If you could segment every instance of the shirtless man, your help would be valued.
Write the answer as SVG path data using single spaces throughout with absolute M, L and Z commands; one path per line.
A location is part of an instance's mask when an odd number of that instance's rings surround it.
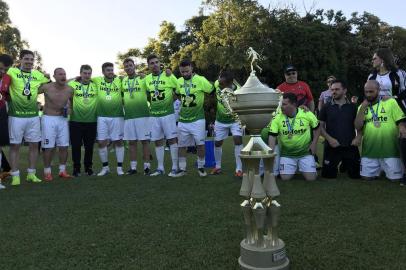
M 67 118 L 69 102 L 72 96 L 73 90 L 67 83 L 65 70 L 61 68 L 57 68 L 54 72 L 54 76 L 55 82 L 48 84 L 42 86 L 39 90 L 44 93 L 45 98 L 44 113 L 41 119 L 42 141 L 42 146 L 44 149 L 44 181 L 52 181 L 51 164 L 53 149 L 57 146 L 59 150 L 59 177 L 65 179 L 72 178 L 66 171 L 66 164 L 68 155 L 69 137 L 68 121 Z

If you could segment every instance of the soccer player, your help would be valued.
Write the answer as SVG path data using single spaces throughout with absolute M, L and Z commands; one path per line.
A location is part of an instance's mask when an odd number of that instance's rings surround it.
M 164 164 L 164 145 L 165 139 L 168 140 L 172 162 L 172 169 L 168 176 L 173 177 L 178 177 L 178 155 L 177 130 L 173 104 L 174 98 L 174 91 L 176 91 L 178 84 L 176 77 L 173 75 L 168 76 L 161 71 L 160 62 L 156 55 L 151 55 L 147 57 L 147 63 L 151 73 L 145 77 L 144 82 L 150 99 L 151 133 L 151 140 L 155 142 L 155 148 L 158 165 L 157 170 L 149 175 L 154 176 L 165 175 Z
M 228 112 L 223 105 L 222 100 L 220 96 L 221 90 L 228 88 L 235 90 L 234 82 L 234 78 L 233 74 L 229 71 L 224 71 L 220 73 L 218 81 L 218 87 L 216 87 L 216 94 L 217 104 L 215 125 L 214 129 L 215 135 L 215 168 L 211 172 L 211 174 L 216 175 L 221 173 L 222 147 L 223 142 L 228 136 L 231 131 L 234 143 L 234 151 L 236 166 L 235 172 L 235 176 L 242 177 L 242 164 L 241 160 L 239 156 L 242 148 L 243 148 L 242 139 L 242 130 L 239 124 L 233 118 Z
M 107 146 L 110 140 L 115 147 L 115 151 L 117 162 L 117 175 L 124 175 L 122 165 L 124 158 L 123 134 L 124 125 L 121 83 L 121 79 L 115 76 L 114 71 L 114 64 L 107 62 L 102 65 L 103 77 L 97 77 L 92 79 L 97 86 L 97 138 L 99 145 L 99 154 L 102 164 L 102 169 L 98 174 L 98 176 L 102 176 L 107 175 L 110 171 L 108 163 L 108 150 Z
M 91 80 L 92 70 L 91 66 L 87 65 L 82 65 L 80 68 L 80 77 L 75 80 L 70 81 L 68 85 L 73 88 L 72 109 L 69 122 L 70 138 L 72 149 L 73 171 L 73 177 L 79 177 L 81 173 L 81 147 L 83 142 L 85 152 L 84 155 L 84 163 L 85 173 L 89 176 L 95 175 L 92 168 L 93 162 L 93 149 L 96 138 L 97 126 L 97 85 Z
M 204 169 L 205 161 L 205 147 L 206 127 L 204 110 L 203 105 L 204 105 L 205 93 L 210 93 L 214 90 L 212 84 L 204 77 L 194 73 L 193 70 L 192 63 L 188 60 L 183 60 L 180 64 L 179 69 L 182 77 L 178 79 L 179 87 L 176 92 L 181 99 L 181 105 L 179 117 L 178 130 L 179 158 L 179 167 L 181 176 L 186 174 L 186 147 L 196 145 L 198 158 L 197 163 L 199 176 L 204 177 L 208 175 Z
M 124 108 L 124 140 L 129 141 L 130 169 L 127 173 L 131 175 L 137 173 L 137 141 L 140 141 L 143 149 L 144 172 L 145 176 L 150 174 L 150 151 L 149 147 L 151 132 L 151 128 L 149 108 L 148 103 L 146 89 L 145 85 L 140 77 L 135 74 L 135 62 L 130 58 L 126 58 L 123 63 L 126 74 L 122 81 L 122 85 Z
M 38 156 L 38 144 L 41 140 L 41 135 L 40 120 L 38 116 L 37 98 L 38 94 L 38 90 L 41 85 L 50 82 L 42 72 L 33 69 L 34 59 L 34 52 L 27 50 L 20 51 L 20 68 L 10 68 L 7 73 L 11 78 L 10 90 L 9 123 L 10 147 L 10 157 L 12 181 L 11 185 L 20 185 L 20 173 L 18 169 L 19 153 L 20 146 L 23 139 L 29 143 L 29 163 L 27 171 L 28 172 L 26 180 L 30 182 L 37 183 L 42 182 L 36 175 L 36 164 Z
M 55 82 L 44 85 L 39 88 L 39 92 L 45 95 L 44 113 L 41 119 L 42 141 L 42 148 L 44 148 L 43 156 L 44 160 L 44 181 L 52 181 L 51 164 L 52 157 L 55 147 L 58 147 L 59 153 L 59 178 L 68 179 L 72 177 L 66 172 L 66 164 L 68 155 L 69 137 L 69 130 L 67 117 L 68 103 L 72 96 L 72 88 L 66 84 L 66 72 L 61 67 L 54 70 L 54 75 Z
M 364 91 L 365 99 L 359 107 L 355 122 L 355 126 L 358 130 L 362 129 L 363 136 L 362 141 L 361 168 L 361 176 L 367 180 L 371 180 L 379 176 L 382 170 L 385 172 L 387 178 L 393 181 L 401 179 L 403 175 L 403 170 L 398 147 L 398 137 L 399 133 L 398 124 L 405 120 L 405 116 L 395 99 L 382 99 L 379 94 L 380 88 L 379 82 L 372 80 L 368 80 L 364 87 Z
M 284 93 L 282 103 L 282 112 L 275 115 L 272 120 L 270 129 L 269 146 L 274 149 L 277 136 L 279 140 L 280 154 L 280 165 L 279 165 L 281 180 L 288 180 L 294 177 L 298 166 L 300 172 L 302 172 L 305 179 L 309 181 L 315 180 L 317 176 L 316 165 L 313 155 L 316 153 L 317 143 L 320 133 L 319 123 L 315 115 L 311 111 L 306 112 L 302 109 L 297 107 L 297 98 L 295 94 L 291 93 Z M 313 134 L 313 140 L 311 137 L 311 131 Z

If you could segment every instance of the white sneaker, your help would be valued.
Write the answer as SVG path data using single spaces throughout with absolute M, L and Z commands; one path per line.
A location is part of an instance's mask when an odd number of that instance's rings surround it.
M 187 174 L 186 170 L 179 170 L 177 173 L 176 177 L 181 177 L 186 175 Z
M 0 183 L 0 190 L 3 189 L 7 188 L 6 187 Z
M 117 167 L 117 175 L 120 176 L 124 175 L 125 174 L 122 168 L 123 167 Z
M 103 167 L 101 171 L 96 175 L 99 176 L 103 176 L 107 175 L 110 171 L 109 167 Z
M 170 173 L 167 175 L 170 177 L 175 177 L 173 178 L 177 177 L 180 177 L 181 175 L 180 176 L 180 172 L 181 171 L 177 170 L 172 169 Z
M 206 177 L 207 176 L 207 172 L 203 169 L 205 168 L 199 168 L 198 171 L 199 176 L 202 177 Z
M 156 170 L 152 173 L 148 176 L 154 177 L 155 176 L 160 176 L 165 174 L 165 172 L 159 169 Z

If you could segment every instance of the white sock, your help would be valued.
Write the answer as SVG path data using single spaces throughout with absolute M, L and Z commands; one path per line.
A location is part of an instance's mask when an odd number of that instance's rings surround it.
M 59 166 L 59 170 L 60 174 L 61 172 L 65 172 L 66 168 L 66 165 L 64 164 L 60 164 Z
M 52 173 L 51 172 L 51 167 L 44 167 L 44 174 Z
M 215 147 L 214 155 L 215 157 L 216 168 L 221 168 L 222 152 L 222 148 L 221 146 L 219 147 Z
M 178 168 L 178 144 L 176 143 L 171 145 L 170 144 L 170 148 L 172 163 L 172 170 L 177 170 Z
M 160 170 L 164 171 L 164 150 L 164 146 L 156 146 L 155 149 L 157 161 L 158 170 Z
M 137 168 L 137 161 L 131 161 L 130 164 L 130 166 L 132 170 L 136 170 Z
M 187 165 L 186 161 L 186 157 L 179 157 L 179 169 L 182 170 L 186 171 L 186 167 Z
M 198 169 L 203 168 L 204 168 L 205 162 L 205 158 L 202 158 L 198 157 L 197 163 Z
M 144 162 L 144 170 L 148 168 L 150 168 L 150 163 L 148 162 Z
M 124 151 L 125 151 L 123 146 L 117 146 L 116 145 L 115 150 L 116 155 L 117 163 L 123 163 L 124 157 Z
M 235 157 L 236 163 L 236 171 L 242 171 L 242 164 L 241 160 L 239 156 L 241 151 L 243 147 L 242 143 L 241 145 L 235 145 L 234 150 Z
M 15 171 L 11 171 L 10 175 L 11 173 L 11 176 L 19 176 L 20 174 L 19 170 Z
M 36 169 L 34 169 L 28 168 L 27 171 L 27 173 L 31 174 L 29 173 L 34 174 L 36 173 Z
M 99 148 L 99 154 L 101 162 L 104 163 L 108 162 L 108 151 L 107 147 L 101 147 L 103 148 Z

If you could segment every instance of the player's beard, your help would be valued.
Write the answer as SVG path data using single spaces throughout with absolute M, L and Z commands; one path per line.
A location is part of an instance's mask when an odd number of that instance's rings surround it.
M 191 74 L 187 76 L 184 76 L 184 80 L 190 80 L 192 78 L 192 74 Z
M 378 99 L 378 94 L 377 96 L 369 97 L 366 98 L 368 102 L 372 103 Z

